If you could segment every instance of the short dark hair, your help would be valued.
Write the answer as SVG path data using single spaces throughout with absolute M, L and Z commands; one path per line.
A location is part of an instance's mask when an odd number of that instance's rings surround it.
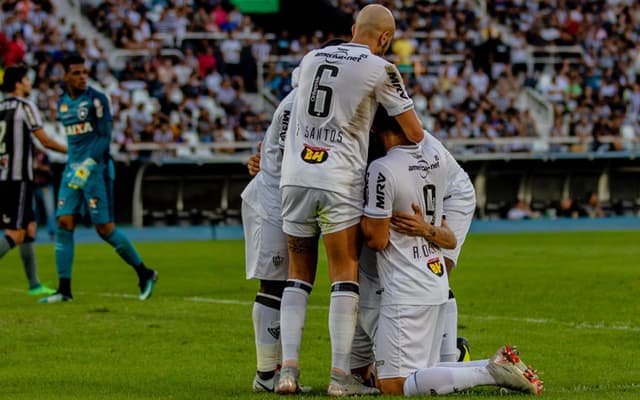
M 84 65 L 86 61 L 85 58 L 78 54 L 71 54 L 67 56 L 66 56 L 63 62 L 63 65 L 66 72 L 70 71 L 69 70 L 71 65 L 75 65 L 80 64 Z
M 24 77 L 28 75 L 28 67 L 25 65 L 16 65 L 8 67 L 5 71 L 2 86 L 2 90 L 9 93 L 14 91 L 16 87 L 16 84 L 21 82 Z
M 332 46 L 340 45 L 346 43 L 347 43 L 347 41 L 343 39 L 338 38 L 334 38 L 326 41 L 320 45 L 320 48 L 324 48 Z
M 403 131 L 401 127 L 397 121 L 394 117 L 389 116 L 386 110 L 383 106 L 379 105 L 373 120 L 372 129 L 374 132 L 379 133 L 383 132 L 390 131 L 394 133 L 402 133 Z

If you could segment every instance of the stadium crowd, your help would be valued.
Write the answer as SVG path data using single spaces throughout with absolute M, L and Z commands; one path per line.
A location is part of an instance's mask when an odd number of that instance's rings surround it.
M 424 125 L 439 139 L 494 138 L 534 138 L 541 135 L 537 120 L 529 112 L 518 109 L 517 97 L 523 87 L 536 88 L 555 108 L 551 136 L 584 138 L 579 144 L 552 144 L 554 151 L 621 150 L 640 128 L 637 116 L 640 109 L 640 48 L 636 45 L 640 24 L 640 6 L 629 1 L 604 2 L 588 1 L 492 1 L 486 6 L 493 18 L 482 17 L 471 1 L 440 1 L 385 2 L 395 15 L 399 30 L 390 55 L 404 74 L 408 88 Z M 91 63 L 91 76 L 111 95 L 114 118 L 114 139 L 124 151 L 128 143 L 223 143 L 260 140 L 270 119 L 252 100 L 260 82 L 279 100 L 291 90 L 291 71 L 303 54 L 332 36 L 322 31 L 294 37 L 285 31 L 265 33 L 228 1 L 205 0 L 163 1 L 137 0 L 81 1 L 86 17 L 120 49 L 149 49 L 149 56 L 128 58 L 122 70 L 111 67 L 105 50 L 79 33 L 75 25 L 56 20 L 50 1 L 11 0 L 3 2 L 0 14 L 0 57 L 4 66 L 24 61 L 35 66 L 38 106 L 48 120 L 54 120 L 62 75 L 61 58 L 65 52 L 80 52 Z M 528 66 L 526 47 L 548 45 L 576 45 L 584 55 L 573 61 Z M 454 145 L 454 151 L 469 149 L 474 152 L 531 151 L 531 141 L 513 141 L 506 144 Z M 333 4 L 341 13 L 354 14 L 369 1 L 333 0 Z M 215 40 L 177 40 L 189 31 L 221 35 Z M 264 76 L 257 77 L 257 63 L 279 55 L 279 61 L 266 61 Z M 162 48 L 178 47 L 183 57 L 161 55 Z M 220 152 L 233 152 L 233 148 L 216 148 Z M 593 148 L 587 147 L 593 136 Z

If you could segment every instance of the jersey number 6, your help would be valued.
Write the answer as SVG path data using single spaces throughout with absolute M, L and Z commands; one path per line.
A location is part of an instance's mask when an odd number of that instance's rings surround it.
M 333 91 L 330 86 L 322 85 L 320 83 L 323 77 L 324 71 L 329 71 L 329 77 L 336 77 L 339 70 L 337 66 L 322 64 L 318 68 L 314 77 L 311 90 L 308 106 L 308 112 L 311 116 L 324 118 L 329 115 Z

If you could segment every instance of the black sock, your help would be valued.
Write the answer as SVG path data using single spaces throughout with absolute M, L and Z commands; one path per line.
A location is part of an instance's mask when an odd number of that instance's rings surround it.
M 139 265 L 134 267 L 135 270 L 141 282 L 146 280 L 150 277 L 152 273 L 151 270 L 146 267 L 144 263 L 140 263 Z
M 263 380 L 268 380 L 274 377 L 275 373 L 275 369 L 274 371 L 267 371 L 265 372 L 261 371 L 257 371 L 258 376 Z
M 71 297 L 72 297 L 71 292 L 71 287 L 70 283 L 71 279 L 69 278 L 60 278 L 59 281 L 59 285 L 58 292 L 66 296 Z
M 10 236 L 6 235 L 5 235 L 5 239 L 6 239 L 8 243 L 10 248 L 16 247 L 15 246 L 15 242 Z

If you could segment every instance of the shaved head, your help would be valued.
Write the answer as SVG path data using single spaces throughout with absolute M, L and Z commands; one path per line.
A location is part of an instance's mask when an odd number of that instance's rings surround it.
M 383 6 L 378 4 L 370 4 L 363 8 L 358 15 L 355 24 L 355 28 L 357 32 L 380 33 L 387 31 L 395 31 L 395 20 L 390 10 Z
M 352 29 L 353 33 L 353 42 L 367 44 L 375 54 L 382 55 L 388 48 L 393 38 L 395 31 L 395 20 L 393 15 L 390 10 L 383 6 L 378 4 L 371 4 L 364 7 L 359 13 Z

